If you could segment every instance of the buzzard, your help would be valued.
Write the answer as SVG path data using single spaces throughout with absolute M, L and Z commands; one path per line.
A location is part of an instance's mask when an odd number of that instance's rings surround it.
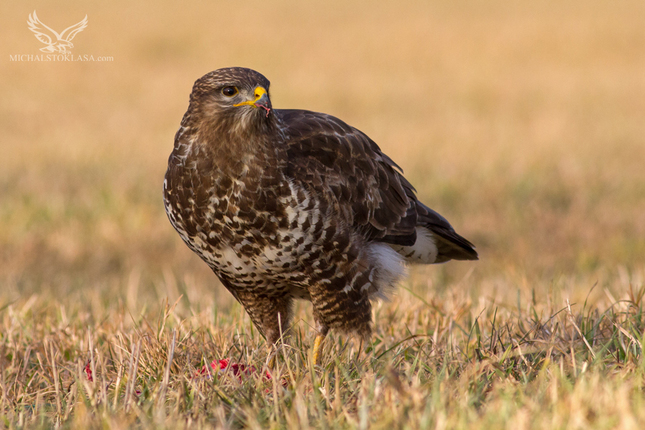
M 188 107 L 175 138 L 164 182 L 164 205 L 170 221 L 188 247 L 201 257 L 244 308 L 270 345 L 274 345 L 290 322 L 294 298 L 312 302 L 316 333 L 312 359 L 318 364 L 322 341 L 330 328 L 368 338 L 371 332 L 371 300 L 384 297 L 403 275 L 405 262 L 426 264 L 457 260 L 476 260 L 478 256 L 472 243 L 456 233 L 446 219 L 419 201 L 413 187 L 403 175 L 401 169 L 366 134 L 330 115 L 305 110 L 273 109 L 269 94 L 269 80 L 252 69 L 234 67 L 216 70 L 195 81 Z

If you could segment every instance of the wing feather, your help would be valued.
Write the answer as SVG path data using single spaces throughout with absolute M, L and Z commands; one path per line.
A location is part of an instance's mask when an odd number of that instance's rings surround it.
M 377 144 L 363 133 L 330 115 L 300 110 L 276 110 L 282 122 L 288 147 L 289 170 L 287 174 L 293 179 L 306 181 L 329 189 L 337 199 L 341 211 L 346 220 L 369 239 L 404 245 L 414 244 L 416 237 L 416 214 L 409 196 L 414 193 L 400 172 L 400 168 L 388 157 L 383 154 Z
M 418 201 L 415 189 L 402 174 L 402 169 L 389 157 L 382 152 L 376 143 L 363 133 L 330 115 L 301 110 L 276 110 L 276 114 L 281 121 L 287 145 L 288 167 L 287 176 L 315 187 L 315 191 L 323 193 L 328 190 L 335 196 L 342 215 L 349 224 L 365 235 L 367 239 L 380 241 L 394 245 L 411 246 L 416 242 L 416 226 L 426 227 L 434 235 L 438 253 L 438 262 L 454 259 L 467 260 L 477 259 L 477 253 L 471 243 L 456 232 L 444 217 Z

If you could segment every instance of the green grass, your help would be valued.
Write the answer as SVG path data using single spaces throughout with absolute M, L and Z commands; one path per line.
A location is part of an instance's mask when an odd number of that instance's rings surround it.
M 38 54 L 41 45 L 25 25 L 32 6 L 3 3 L 0 26 L 3 43 L 0 76 L 0 426 L 8 428 L 269 428 L 604 429 L 645 427 L 643 298 L 645 274 L 645 34 L 643 1 L 506 2 L 335 2 L 314 5 L 286 1 L 194 2 L 187 4 L 44 2 L 35 7 L 42 21 L 60 31 L 88 14 L 89 26 L 74 39 L 74 53 L 113 56 L 107 63 L 35 63 L 7 61 L 10 54 Z M 310 304 L 298 304 L 290 343 L 281 348 L 271 382 L 261 377 L 268 350 L 243 310 L 181 241 L 165 217 L 160 190 L 167 160 L 193 81 L 212 69 L 233 65 L 251 66 L 269 77 L 275 107 L 304 108 L 334 114 L 366 132 L 403 168 L 424 202 L 447 217 L 459 232 L 476 244 L 482 260 L 413 268 L 391 301 L 374 306 L 375 336 L 364 346 L 335 332 L 326 340 L 322 366 L 313 368 L 307 360 L 313 339 Z M 228 373 L 197 377 L 204 364 L 224 357 L 259 369 L 241 379 Z M 84 369 L 89 361 L 94 380 L 89 382 Z

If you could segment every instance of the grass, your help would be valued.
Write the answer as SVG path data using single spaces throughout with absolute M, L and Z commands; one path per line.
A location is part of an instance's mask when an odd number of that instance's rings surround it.
M 0 118 L 1 143 L 0 172 L 0 424 L 8 428 L 177 428 L 510 428 L 514 429 L 641 428 L 645 425 L 643 296 L 645 291 L 645 121 L 645 29 L 642 25 L 643 3 L 635 0 L 513 3 L 503 2 L 329 2 L 315 7 L 290 1 L 234 3 L 195 2 L 185 5 L 116 2 L 97 4 L 41 2 L 36 9 L 42 21 L 60 31 L 88 15 L 89 26 L 74 39 L 74 53 L 113 56 L 113 62 L 9 62 L 9 54 L 38 54 L 41 46 L 24 23 L 33 9 L 18 3 L 1 5 Z M 172 141 L 194 80 L 211 69 L 232 65 L 252 66 L 271 79 L 274 105 L 330 112 L 365 131 L 402 166 L 423 199 L 477 245 L 481 261 L 415 268 L 390 302 L 375 305 L 375 334 L 366 349 L 336 333 L 327 339 L 322 367 L 312 368 L 307 360 L 313 337 L 309 305 L 298 305 L 291 344 L 283 346 L 271 381 L 261 375 L 268 351 L 244 312 L 171 229 L 161 204 L 161 183 Z M 202 367 L 223 357 L 258 368 L 240 378 L 227 371 L 204 377 Z
M 377 330 L 365 353 L 359 354 L 356 343 L 334 335 L 328 341 L 322 367 L 313 369 L 306 359 L 312 332 L 304 317 L 295 322 L 296 332 L 289 345 L 285 346 L 269 381 L 259 371 L 238 377 L 230 372 L 215 373 L 211 379 L 199 371 L 214 358 L 226 358 L 260 367 L 267 359 L 263 339 L 253 330 L 239 305 L 224 314 L 211 309 L 181 317 L 175 305 L 164 303 L 158 313 L 143 310 L 138 316 L 127 313 L 120 305 L 106 303 L 97 292 L 88 294 L 90 302 L 69 307 L 33 296 L 20 306 L 10 305 L 3 310 L 3 404 L 6 426 L 48 426 L 62 424 L 71 428 L 102 427 L 174 427 L 179 419 L 186 426 L 244 427 L 403 428 L 599 428 L 634 427 L 644 419 L 642 340 L 645 323 L 641 290 L 629 290 L 628 299 L 614 302 L 604 310 L 581 303 L 556 309 L 529 299 L 520 307 L 489 304 L 473 317 L 476 306 L 456 291 L 447 299 L 429 295 L 429 300 L 405 293 L 376 310 Z M 86 365 L 92 370 L 93 381 L 87 380 Z M 186 304 L 192 310 L 199 304 Z

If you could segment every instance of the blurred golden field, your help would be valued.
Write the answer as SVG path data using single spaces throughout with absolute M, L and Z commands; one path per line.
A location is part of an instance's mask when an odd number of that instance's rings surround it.
M 591 349 L 593 358 L 601 354 L 593 341 L 588 349 L 574 329 L 595 314 L 595 330 L 610 310 L 640 316 L 639 291 L 645 284 L 645 3 L 639 0 L 558 2 L 464 1 L 333 1 L 323 3 L 287 1 L 92 2 L 3 3 L 0 7 L 0 54 L 0 357 L 4 426 L 64 424 L 73 428 L 100 424 L 106 427 L 172 427 L 173 420 L 205 427 L 403 426 L 408 416 L 410 428 L 639 428 L 644 422 L 642 326 L 619 326 L 628 333 L 624 367 L 585 361 L 590 377 L 580 377 L 576 354 Z M 226 66 L 249 66 L 270 78 L 273 103 L 276 108 L 300 108 L 331 113 L 367 133 L 402 167 L 424 202 L 448 218 L 458 232 L 476 244 L 481 261 L 411 268 L 409 278 L 391 301 L 376 308 L 376 337 L 385 349 L 346 396 L 389 385 L 382 400 L 377 394 L 354 407 L 329 400 L 328 410 L 312 404 L 341 394 L 293 387 L 293 399 L 282 401 L 276 387 L 264 414 L 241 413 L 221 398 L 237 400 L 241 387 L 230 385 L 203 409 L 202 419 L 187 406 L 146 409 L 145 394 L 136 414 L 121 407 L 118 385 L 101 404 L 101 391 L 84 382 L 86 401 L 63 395 L 52 377 L 67 368 L 69 383 L 79 377 L 78 366 L 92 356 L 93 366 L 125 377 L 132 346 L 154 332 L 163 366 L 173 329 L 184 343 L 184 364 L 174 364 L 170 386 L 151 391 L 150 399 L 177 396 L 191 384 L 183 369 L 229 354 L 233 345 L 254 349 L 247 358 L 262 361 L 262 341 L 243 312 L 204 264 L 183 244 L 166 219 L 160 194 L 167 159 L 194 80 L 208 72 Z M 470 392 L 469 379 L 483 371 L 466 350 L 462 358 L 448 394 L 432 376 L 425 387 L 408 368 L 388 367 L 388 348 L 397 348 L 403 339 L 422 332 L 435 339 L 417 347 L 431 364 L 437 348 L 448 351 L 453 327 L 477 327 L 478 316 L 489 323 L 482 336 L 493 340 L 496 324 L 506 324 L 509 336 L 524 322 L 546 321 L 570 300 L 572 311 L 557 314 L 568 337 L 559 360 L 542 356 L 536 370 L 560 369 L 560 376 L 491 376 L 478 403 L 459 404 Z M 41 44 L 27 28 L 26 18 L 35 9 L 43 22 L 59 31 L 88 16 L 89 26 L 74 38 L 73 55 L 110 56 L 113 61 L 75 62 L 10 61 L 14 54 L 40 54 Z M 329 372 L 304 371 L 303 377 L 316 388 L 316 378 L 340 378 L 332 356 L 350 357 L 337 336 L 328 346 Z M 311 340 L 309 306 L 301 305 L 296 322 L 302 333 L 303 358 Z M 522 408 L 534 387 L 546 387 L 553 405 Z M 436 404 L 424 422 L 425 399 L 451 397 L 456 403 Z M 205 343 L 195 362 L 190 354 L 203 338 Z M 558 377 L 570 382 L 571 389 L 557 388 Z M 467 328 L 461 348 L 472 340 Z M 511 336 L 508 345 L 522 344 Z

